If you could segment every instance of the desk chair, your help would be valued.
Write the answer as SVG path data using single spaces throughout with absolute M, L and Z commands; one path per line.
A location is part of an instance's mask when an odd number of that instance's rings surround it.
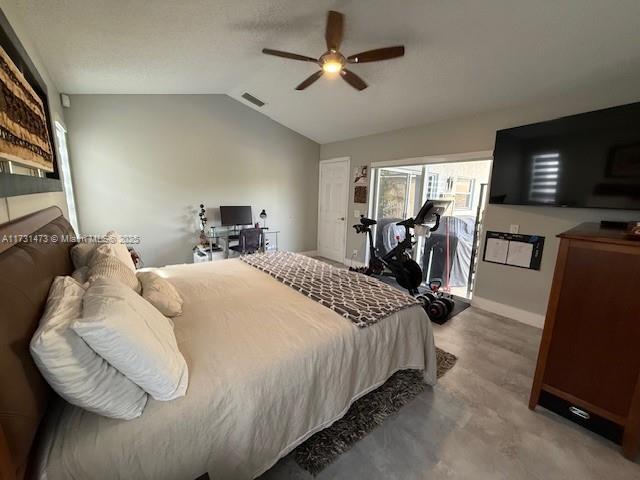
M 240 230 L 238 240 L 240 244 L 229 247 L 229 249 L 237 252 L 241 254 L 253 254 L 261 248 L 262 244 L 262 229 L 258 228 L 249 228 L 247 229 Z

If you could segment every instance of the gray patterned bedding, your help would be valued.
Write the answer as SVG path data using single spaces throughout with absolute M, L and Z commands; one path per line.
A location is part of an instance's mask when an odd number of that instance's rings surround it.
M 358 327 L 366 327 L 374 324 L 393 313 L 421 303 L 412 297 L 375 279 L 356 272 L 334 267 L 326 263 L 303 255 L 290 252 L 272 252 L 241 257 L 244 262 L 266 273 L 290 287 L 352 321 Z

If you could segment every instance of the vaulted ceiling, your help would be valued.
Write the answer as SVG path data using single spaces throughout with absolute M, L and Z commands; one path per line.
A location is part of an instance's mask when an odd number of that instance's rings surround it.
M 108 0 L 14 0 L 15 8 L 59 90 L 70 93 L 224 93 L 243 102 L 241 95 L 247 91 L 267 104 L 258 110 L 280 123 L 321 143 L 356 137 L 489 110 L 523 104 L 590 86 L 606 87 L 608 81 L 624 77 L 640 79 L 640 0 L 368 0 L 352 1 L 306 0 L 187 0 Z M 345 34 L 342 49 L 347 54 L 398 43 L 406 46 L 405 58 L 354 66 L 352 70 L 369 82 L 369 88 L 359 93 L 340 79 L 323 78 L 303 92 L 294 91 L 295 86 L 315 70 L 315 65 L 261 55 L 263 46 L 317 57 L 324 52 L 324 25 L 329 8 L 346 14 Z

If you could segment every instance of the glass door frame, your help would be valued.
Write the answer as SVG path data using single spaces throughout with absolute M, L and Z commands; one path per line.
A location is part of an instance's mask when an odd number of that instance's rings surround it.
M 370 218 L 377 218 L 379 211 L 378 201 L 380 194 L 380 171 L 384 169 L 394 168 L 387 166 L 372 167 L 373 172 L 372 179 L 373 189 L 372 187 L 369 201 L 370 205 L 369 212 Z M 421 174 L 415 177 L 422 177 L 423 181 L 417 187 L 415 195 L 415 198 L 422 198 L 426 187 L 426 180 L 425 176 L 426 170 L 426 165 L 423 165 Z M 408 215 L 408 210 L 412 207 L 408 204 L 409 200 L 409 190 L 410 186 L 408 181 L 405 193 L 405 201 L 403 211 L 404 218 Z
M 425 174 L 426 166 L 431 165 L 448 164 L 456 162 L 489 161 L 493 162 L 493 150 L 481 151 L 444 155 L 417 157 L 395 160 L 372 162 L 370 166 L 371 174 L 370 179 L 368 214 L 369 218 L 377 219 L 378 212 L 378 204 L 380 183 L 379 178 L 381 169 L 392 167 L 408 167 L 423 166 L 423 182 L 419 189 L 421 198 L 427 193 L 429 176 Z M 474 250 L 479 244 L 477 236 L 481 235 L 483 228 L 484 213 L 486 209 L 488 196 L 488 186 L 491 180 L 491 168 L 486 186 L 483 190 L 484 196 L 477 210 L 483 213 L 481 218 L 477 215 L 474 236 Z M 472 252 L 474 262 L 470 265 L 469 280 L 467 287 L 467 296 L 471 294 L 474 288 L 475 276 L 478 251 Z M 370 257 L 368 243 L 365 252 L 365 264 L 368 264 Z M 376 229 L 374 228 L 372 234 L 377 234 Z

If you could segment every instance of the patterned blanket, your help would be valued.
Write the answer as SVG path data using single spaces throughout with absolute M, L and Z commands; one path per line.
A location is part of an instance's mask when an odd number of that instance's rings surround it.
M 333 267 L 327 263 L 302 255 L 289 252 L 274 252 L 242 256 L 242 261 L 264 272 L 308 297 L 333 310 L 354 323 L 357 327 L 365 327 L 375 324 L 392 313 L 421 303 L 412 297 L 375 279 L 359 273 Z

